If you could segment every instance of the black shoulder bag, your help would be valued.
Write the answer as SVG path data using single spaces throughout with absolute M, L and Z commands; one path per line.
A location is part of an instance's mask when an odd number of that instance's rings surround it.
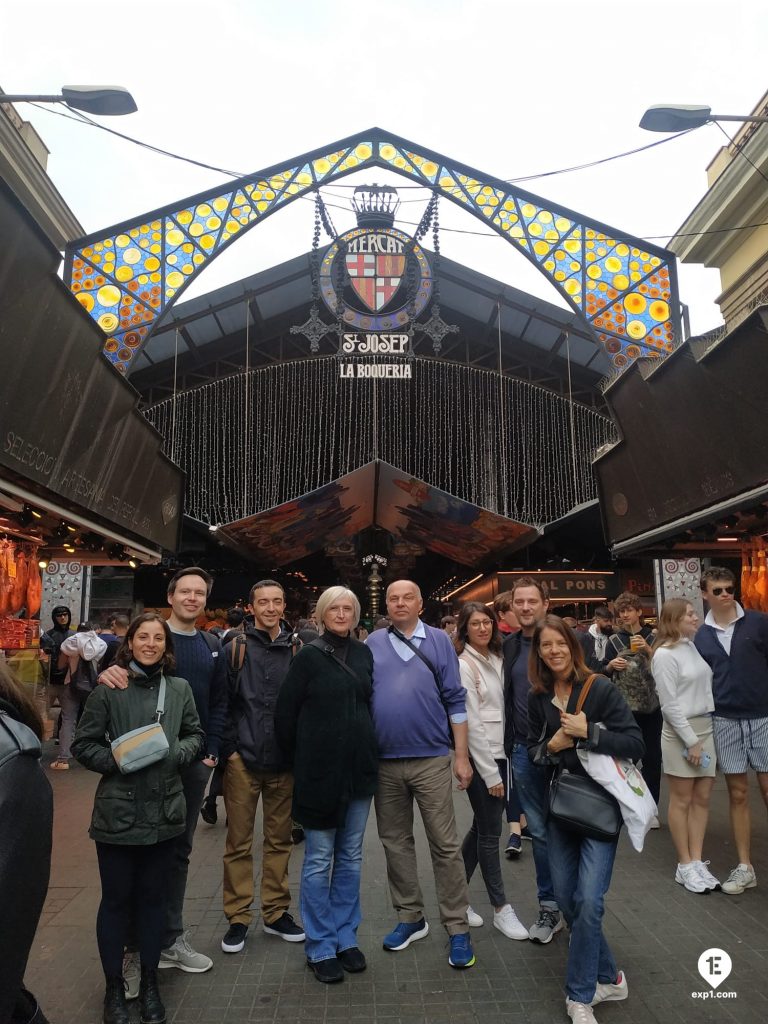
M 429 669 L 433 677 L 441 704 L 446 714 L 448 729 L 448 738 L 451 748 L 455 746 L 451 720 L 449 711 L 445 703 L 443 692 L 438 672 L 435 666 L 424 653 L 393 625 L 389 625 L 388 631 L 409 648 Z
M 562 769 L 551 780 L 549 795 L 549 814 L 563 830 L 577 833 L 587 838 L 610 842 L 617 840 L 623 821 L 618 802 L 605 788 L 588 776 Z M 575 714 L 580 713 L 596 675 L 591 675 L 584 684 L 577 703 Z
M 330 644 L 324 641 L 321 636 L 309 642 L 308 646 L 313 646 L 320 650 L 329 657 L 346 672 L 359 683 L 360 679 L 355 671 L 342 659 L 336 655 L 334 647 Z

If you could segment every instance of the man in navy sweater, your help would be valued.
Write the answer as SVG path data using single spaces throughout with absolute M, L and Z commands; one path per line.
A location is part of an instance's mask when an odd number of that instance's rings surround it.
M 728 568 L 712 567 L 703 572 L 700 585 L 710 610 L 695 637 L 695 645 L 713 671 L 714 721 L 714 739 L 719 766 L 725 774 L 729 797 L 731 820 L 739 863 L 722 885 L 722 892 L 737 895 L 756 886 L 756 875 L 750 860 L 751 823 L 748 790 L 748 769 L 755 770 L 763 799 L 768 808 L 768 615 L 755 611 L 745 611 L 735 599 L 735 577 Z
M 378 833 L 384 846 L 390 894 L 400 922 L 383 940 L 384 949 L 398 952 L 430 931 L 424 915 L 424 902 L 418 879 L 413 830 L 413 802 L 418 803 L 432 859 L 441 920 L 450 938 L 449 965 L 466 969 L 475 963 L 467 920 L 468 890 L 453 806 L 449 728 L 455 748 L 453 772 L 461 789 L 466 789 L 473 777 L 468 752 L 467 717 L 456 652 L 445 631 L 429 627 L 419 619 L 423 601 L 418 585 L 403 579 L 389 585 L 386 600 L 391 629 L 374 631 L 367 640 L 374 661 L 372 713 L 380 753 L 379 784 L 375 799 Z
M 177 675 L 189 682 L 206 739 L 203 755 L 181 772 L 186 803 L 186 830 L 176 841 L 169 873 L 167 896 L 165 947 L 162 952 L 159 967 L 176 968 L 189 973 L 203 973 L 214 965 L 210 957 L 192 948 L 183 927 L 183 907 L 191 849 L 198 817 L 212 769 L 218 762 L 220 744 L 224 733 L 228 702 L 226 664 L 220 641 L 214 635 L 197 630 L 195 623 L 204 610 L 213 584 L 213 578 L 203 568 L 191 567 L 177 572 L 168 583 L 167 599 L 171 609 L 168 624 L 173 635 Z M 123 965 L 128 999 L 138 994 L 138 967 L 135 954 L 128 953 Z M 112 687 L 125 688 L 128 676 L 125 669 L 113 664 L 99 675 L 99 682 Z

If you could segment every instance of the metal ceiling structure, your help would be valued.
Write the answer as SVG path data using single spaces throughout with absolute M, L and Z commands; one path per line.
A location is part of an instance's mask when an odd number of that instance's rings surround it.
M 291 327 L 307 318 L 312 293 L 311 254 L 306 254 L 170 308 L 132 365 L 129 377 L 148 405 L 245 368 L 309 357 L 307 341 L 291 333 Z M 444 341 L 441 359 L 499 371 L 543 386 L 564 395 L 569 389 L 574 399 L 587 405 L 602 406 L 602 396 L 596 384 L 611 370 L 611 361 L 580 315 L 441 257 L 440 276 L 442 283 L 441 306 L 444 314 L 461 329 Z M 432 343 L 416 326 L 413 346 L 415 355 L 432 356 Z M 336 354 L 338 342 L 331 334 L 319 344 L 318 356 Z

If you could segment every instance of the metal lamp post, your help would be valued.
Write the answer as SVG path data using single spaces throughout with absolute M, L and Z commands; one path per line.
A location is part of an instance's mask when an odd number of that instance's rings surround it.
M 726 121 L 768 123 L 768 117 L 753 115 L 731 115 L 713 114 L 710 107 L 698 105 L 656 105 L 647 109 L 639 122 L 639 126 L 646 130 L 658 132 L 677 132 L 699 127 L 709 122 Z
M 134 99 L 128 90 L 119 86 L 89 86 L 76 85 L 62 87 L 60 95 L 7 94 L 0 93 L 0 104 L 7 104 L 23 102 L 52 103 L 62 103 L 74 109 L 96 115 L 113 116 L 129 114 L 137 111 L 137 106 Z

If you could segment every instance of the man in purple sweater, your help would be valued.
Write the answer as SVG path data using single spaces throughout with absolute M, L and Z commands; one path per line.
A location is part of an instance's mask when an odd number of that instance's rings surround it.
M 387 611 L 392 627 L 373 632 L 367 640 L 374 660 L 372 712 L 380 753 L 379 785 L 375 800 L 378 830 L 385 852 L 390 893 L 400 923 L 383 939 L 384 950 L 398 951 L 427 935 L 429 928 L 424 916 L 424 902 L 418 879 L 413 830 L 413 802 L 419 806 L 433 863 L 441 919 L 450 941 L 449 965 L 466 969 L 475 963 L 467 921 L 468 891 L 453 807 L 450 739 L 456 749 L 453 770 L 461 789 L 466 789 L 473 777 L 468 752 L 465 699 L 454 648 L 445 632 L 425 625 L 419 617 L 423 605 L 421 592 L 414 582 L 403 580 L 392 583 L 387 590 Z

